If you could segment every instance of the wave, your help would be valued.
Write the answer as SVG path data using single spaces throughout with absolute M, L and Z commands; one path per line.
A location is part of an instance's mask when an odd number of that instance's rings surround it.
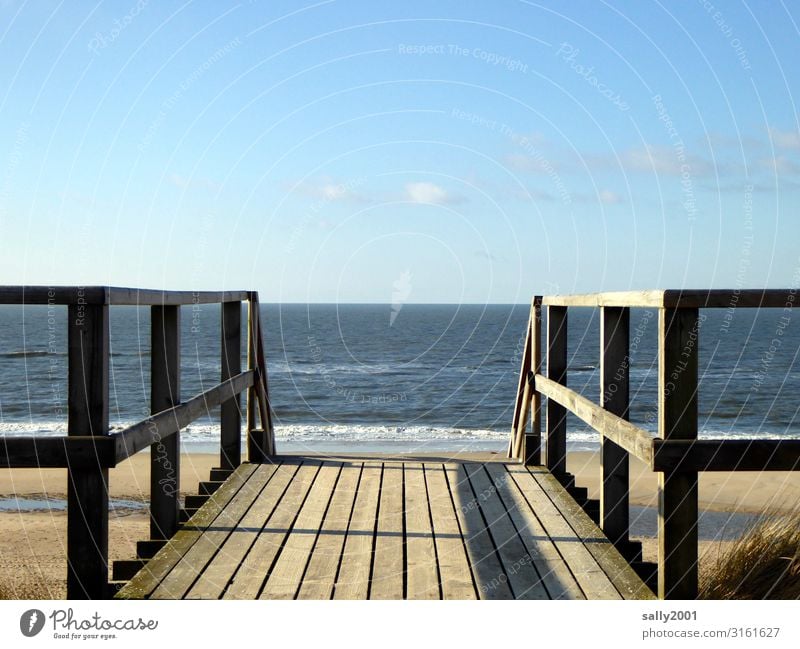
M 4 352 L 0 353 L 0 358 L 15 358 L 38 357 L 50 356 L 57 357 L 63 357 L 67 356 L 67 352 L 53 352 L 46 350 L 22 350 L 20 351 Z

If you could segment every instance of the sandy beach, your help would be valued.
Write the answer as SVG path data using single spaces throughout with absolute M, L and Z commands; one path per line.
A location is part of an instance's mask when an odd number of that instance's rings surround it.
M 7 598 L 63 598 L 65 593 L 66 555 L 66 514 L 63 510 L 21 511 L 0 511 L 0 596 Z M 700 510 L 754 513 L 770 510 L 789 511 L 800 506 L 800 473 L 710 473 L 701 475 Z M 149 522 L 146 506 L 149 492 L 149 456 L 144 452 L 110 471 L 110 488 L 112 501 L 128 501 L 110 514 L 109 560 L 134 558 L 136 541 L 147 538 Z M 58 469 L 0 470 L 0 498 L 7 499 L 14 495 L 22 499 L 64 499 L 66 494 L 66 472 Z M 210 469 L 218 464 L 218 456 L 211 454 L 183 454 L 181 461 L 181 487 L 184 494 L 197 493 L 197 482 L 208 479 Z M 654 507 L 657 501 L 657 477 L 638 461 L 631 461 L 631 506 Z M 587 487 L 593 499 L 599 495 L 598 453 L 576 452 L 569 455 L 567 468 L 576 475 L 578 485 Z M 654 560 L 657 547 L 655 538 L 635 537 L 643 540 L 645 559 Z M 701 540 L 700 554 L 718 552 L 720 543 Z

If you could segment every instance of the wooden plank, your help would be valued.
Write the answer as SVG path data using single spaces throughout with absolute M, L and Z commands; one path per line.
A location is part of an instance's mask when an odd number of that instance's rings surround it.
M 116 463 L 115 441 L 108 436 L 79 436 L 48 437 L 23 436 L 3 437 L 0 443 L 0 468 L 66 468 L 70 465 L 74 468 L 114 467 Z
M 176 432 L 207 412 L 209 408 L 219 404 L 232 391 L 241 392 L 253 383 L 254 371 L 245 371 L 175 407 L 148 418 L 110 436 L 115 440 L 117 463 Z
M 541 418 L 541 394 L 534 389 L 534 385 L 531 385 L 532 393 L 530 407 L 531 431 L 524 437 L 524 445 L 521 459 L 525 465 L 541 465 L 541 435 L 542 431 Z M 531 337 L 530 382 L 533 383 L 533 377 L 541 372 L 542 362 L 542 351 L 541 336 L 542 322 L 540 298 L 536 297 L 532 306 L 531 321 Z
M 600 406 L 605 410 L 627 421 L 629 408 L 629 346 L 630 312 L 629 308 L 611 307 L 601 307 L 600 355 L 601 365 Z M 615 544 L 627 543 L 629 533 L 629 452 L 610 439 L 601 434 L 601 483 L 600 514 L 601 526 L 606 536 Z
M 790 308 L 794 305 L 796 289 L 723 289 L 659 290 L 586 294 L 543 296 L 542 305 L 572 307 L 601 307 L 690 308 Z
M 546 306 L 571 307 L 601 307 L 605 306 L 618 307 L 659 307 L 663 306 L 664 290 L 649 290 L 645 291 L 615 292 L 584 294 L 542 296 L 542 304 Z
M 241 373 L 241 302 L 224 302 L 221 307 L 220 325 L 221 345 L 221 384 L 227 381 Z M 239 391 L 232 390 L 223 396 L 220 406 L 220 467 L 224 469 L 233 469 L 241 463 L 241 413 Z
M 167 291 L 161 290 L 98 286 L 81 286 L 5 285 L 0 287 L 0 304 L 99 305 L 182 305 L 212 303 L 235 300 L 247 300 L 248 291 Z
M 551 475 L 543 469 L 528 469 L 508 464 L 507 470 L 517 487 L 539 519 L 548 536 L 551 538 L 587 599 L 621 599 L 620 594 L 604 571 L 586 547 L 582 540 L 531 474 L 536 471 Z
M 465 468 L 474 491 L 483 495 L 479 500 L 479 504 L 495 546 L 503 564 L 504 570 L 515 599 L 549 599 L 547 591 L 533 564 L 532 558 L 513 523 L 503 501 L 498 495 L 498 486 L 489 477 L 483 464 L 466 464 Z
M 279 503 L 272 513 L 255 542 L 237 569 L 223 599 L 257 599 L 276 559 L 280 553 L 284 543 L 315 480 L 321 464 L 316 461 L 309 461 L 302 464 Z
M 152 306 L 151 314 L 151 415 L 173 408 L 180 403 L 180 306 Z M 173 434 L 156 442 L 151 446 L 150 497 L 150 538 L 156 540 L 170 539 L 178 529 L 180 504 L 180 434 Z
M 375 543 L 375 552 L 369 599 L 390 599 L 399 600 L 404 598 L 404 507 L 403 464 L 398 462 L 386 462 L 383 466 L 378 522 Z
M 521 404 L 520 402 L 521 413 L 517 422 L 512 438 L 512 452 L 510 457 L 521 460 L 524 450 L 524 440 L 529 416 L 529 412 L 533 391 L 531 381 L 532 377 L 528 376 L 525 381 L 521 397 Z
M 625 599 L 655 599 L 655 596 L 633 570 L 625 559 L 575 500 L 567 492 L 554 476 L 540 469 L 534 469 L 530 472 L 582 541 L 621 596 Z
M 526 408 L 526 390 L 530 389 L 528 378 L 531 356 L 531 322 L 529 321 L 526 328 L 525 342 L 524 343 L 514 409 L 512 420 L 510 445 L 508 451 L 508 458 L 518 458 L 522 442 L 518 438 L 520 427 L 520 421 L 524 416 Z
M 373 550 L 373 541 L 375 532 L 382 468 L 381 463 L 364 463 L 353 512 L 349 525 L 333 595 L 334 599 L 354 599 L 361 600 L 368 599 Z
M 550 599 L 563 599 L 568 600 L 585 599 L 584 595 L 569 568 L 515 483 L 502 464 L 487 463 L 486 468 L 500 495 L 538 573 L 541 577 Z
M 252 475 L 258 465 L 242 464 L 208 500 L 191 519 L 191 524 L 178 531 L 174 537 L 160 550 L 134 578 L 117 593 L 116 597 L 123 599 L 143 599 L 148 597 L 201 536 L 205 529 L 212 525 L 227 505 Z
M 270 472 L 271 476 L 259 496 L 241 519 L 187 594 L 185 599 L 218 599 L 223 595 L 233 575 L 249 551 L 297 472 L 299 464 L 291 462 L 286 464 L 272 465 L 259 465 L 256 472 Z
M 697 440 L 697 404 L 699 337 L 699 313 L 697 309 L 661 309 L 659 315 L 659 437 L 666 440 Z M 659 597 L 663 599 L 694 599 L 698 594 L 698 476 L 696 472 L 659 473 L 659 513 L 658 520 L 659 542 Z
M 474 494 L 463 464 L 448 463 L 443 466 L 459 520 L 462 536 L 479 598 L 492 600 L 505 599 L 512 599 L 513 595 L 508 585 L 508 581 L 480 510 L 480 494 Z
M 442 465 L 436 464 L 424 464 L 425 473 L 440 579 L 440 587 L 443 600 L 471 600 L 477 598 L 477 590 L 475 586 L 449 487 Z
M 652 461 L 653 444 L 654 439 L 649 432 L 642 429 L 609 412 L 575 392 L 556 383 L 541 375 L 536 375 L 535 380 L 536 389 L 553 401 L 562 405 L 580 419 L 630 453 L 650 465 Z
M 406 551 L 406 599 L 440 599 L 438 567 L 429 508 L 429 502 L 423 463 L 404 463 L 405 507 L 406 529 L 405 533 Z
M 68 471 L 67 554 L 68 563 L 67 586 L 67 597 L 71 599 L 101 599 L 107 597 L 108 571 L 108 468 L 98 463 L 94 466 L 70 467 Z M 77 304 L 68 307 L 68 436 L 107 436 L 109 421 L 109 312 L 108 306 Z
M 299 590 L 303 576 L 316 540 L 322 526 L 325 513 L 333 496 L 334 490 L 342 465 L 338 463 L 325 462 L 321 467 L 310 492 L 284 544 L 280 554 L 259 597 L 261 599 L 293 599 Z
M 800 440 L 795 439 L 773 440 L 746 439 L 706 440 L 666 440 L 656 439 L 653 443 L 653 458 L 651 470 L 664 472 L 729 471 L 794 471 L 800 469 Z
M 268 381 L 268 369 L 265 357 L 263 334 L 261 323 L 261 315 L 258 295 L 255 291 L 250 294 L 250 301 L 254 305 L 252 325 L 253 329 L 254 351 L 257 370 L 255 388 L 261 428 L 265 433 L 264 442 L 266 455 L 274 455 L 276 452 L 271 408 L 269 400 Z
M 547 310 L 547 377 L 551 381 L 565 387 L 567 383 L 567 333 L 568 319 L 566 307 L 559 307 L 549 306 Z M 546 410 L 546 421 L 545 460 L 547 468 L 552 472 L 561 475 L 566 474 L 566 412 L 564 406 L 554 399 L 548 398 Z
M 206 528 L 194 544 L 185 552 L 180 560 L 152 593 L 150 599 L 182 599 L 191 588 L 251 506 L 258 497 L 274 471 L 274 467 L 259 465 L 248 480 L 226 505 L 215 519 L 213 526 Z M 187 527 L 193 524 L 190 519 Z
M 334 494 L 315 545 L 298 594 L 298 599 L 328 600 L 332 598 L 337 573 L 340 563 L 348 527 L 356 497 L 362 464 L 346 462 L 343 465 Z

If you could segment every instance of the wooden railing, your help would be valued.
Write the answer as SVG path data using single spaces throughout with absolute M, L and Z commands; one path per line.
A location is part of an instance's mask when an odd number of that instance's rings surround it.
M 800 469 L 800 439 L 773 440 L 698 440 L 698 369 L 700 308 L 793 308 L 798 289 L 759 290 L 657 291 L 534 297 L 527 332 L 508 455 L 532 466 L 544 463 L 556 477 L 566 478 L 566 412 L 571 412 L 601 434 L 600 525 L 607 537 L 621 548 L 629 543 L 629 455 L 633 455 L 658 474 L 658 596 L 665 599 L 692 599 L 698 595 L 698 471 L 791 471 Z M 631 307 L 658 309 L 658 437 L 628 422 L 630 358 L 629 349 Z M 594 307 L 600 309 L 600 398 L 597 404 L 567 388 L 567 332 L 569 307 Z M 546 372 L 542 372 L 542 309 L 546 311 Z M 541 416 L 541 397 L 547 398 L 543 439 Z
M 110 594 L 108 579 L 108 531 L 109 509 L 108 470 L 145 448 L 151 447 L 150 538 L 158 542 L 168 539 L 178 530 L 180 502 L 180 430 L 219 404 L 220 408 L 220 468 L 233 469 L 242 462 L 240 392 L 247 391 L 247 451 L 250 462 L 263 462 L 276 452 L 268 397 L 267 376 L 257 292 L 243 291 L 207 292 L 164 291 L 106 287 L 36 287 L 4 286 L 0 288 L 0 304 L 66 305 L 68 313 L 68 436 L 59 437 L 5 437 L 0 445 L 0 468 L 54 467 L 67 469 L 67 553 L 68 557 L 67 598 L 104 598 Z M 151 416 L 119 432 L 109 432 L 109 307 L 118 305 L 151 306 Z M 180 339 L 181 305 L 221 304 L 221 383 L 182 403 L 180 396 Z M 241 302 L 248 301 L 248 369 L 241 369 Z

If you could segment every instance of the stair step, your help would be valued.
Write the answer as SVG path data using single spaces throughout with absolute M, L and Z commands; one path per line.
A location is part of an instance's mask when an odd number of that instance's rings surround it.
M 643 562 L 641 561 L 632 563 L 631 566 L 637 574 L 654 593 L 658 593 L 658 567 L 656 563 L 652 562 Z
M 199 483 L 198 491 L 200 495 L 211 495 L 225 482 L 221 481 L 205 481 Z
M 212 468 L 210 472 L 210 481 L 215 482 L 224 482 L 234 471 L 229 469 L 216 468 Z
M 146 565 L 147 560 L 141 559 L 136 559 L 132 560 L 121 560 L 113 562 L 112 571 L 112 577 L 113 581 L 128 581 Z
M 588 498 L 588 489 L 584 487 L 576 487 L 568 488 L 568 492 L 572 497 L 575 500 L 580 504 L 583 504 Z
M 642 563 L 642 546 L 641 542 L 628 540 L 615 544 L 618 550 L 629 563 Z
M 198 508 L 185 508 L 180 510 L 179 515 L 179 523 L 186 523 L 198 510 Z
M 156 540 L 152 539 L 150 540 L 141 540 L 137 542 L 137 557 L 140 559 L 150 559 L 168 542 L 164 540 Z
M 127 583 L 127 581 L 112 581 L 108 583 L 108 591 L 107 598 L 112 599 Z
M 190 495 L 186 495 L 185 500 L 184 507 L 187 509 L 196 509 L 200 507 L 206 503 L 210 495 L 205 494 L 197 495 Z

